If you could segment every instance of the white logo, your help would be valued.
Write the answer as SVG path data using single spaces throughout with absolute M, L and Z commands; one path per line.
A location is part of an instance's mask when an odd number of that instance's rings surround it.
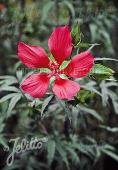
M 24 137 L 21 141 L 19 136 L 18 138 L 12 139 L 10 139 L 9 143 L 13 142 L 13 149 L 12 151 L 7 158 L 6 162 L 8 166 L 11 166 L 12 165 L 15 158 L 15 154 L 20 154 L 21 152 L 21 154 L 27 151 L 32 150 L 38 150 L 42 148 L 43 144 L 44 143 L 48 141 L 48 138 L 47 137 L 39 138 L 37 137 L 33 138 L 32 137 L 30 141 L 25 138 Z M 10 150 L 8 146 L 5 146 L 4 149 L 4 151 L 8 151 Z

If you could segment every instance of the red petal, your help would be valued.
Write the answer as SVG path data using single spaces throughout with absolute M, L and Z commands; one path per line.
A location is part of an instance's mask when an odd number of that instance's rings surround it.
M 18 47 L 18 55 L 20 59 L 27 67 L 32 68 L 45 68 L 49 67 L 48 64 L 49 64 L 49 60 L 47 55 L 45 51 L 42 47 L 38 46 L 34 46 L 28 45 L 22 42 L 19 42 Z
M 70 56 L 72 49 L 72 41 L 71 34 L 69 30 L 68 26 L 62 26 L 57 28 L 56 28 L 51 35 L 49 39 L 48 44 L 49 48 L 55 59 L 58 63 L 59 64 L 61 64 L 66 58 Z
M 84 52 L 83 52 L 75 56 L 69 64 L 64 70 L 65 74 L 74 78 L 78 78 L 86 76 L 90 71 L 94 64 L 94 60 L 93 55 L 89 52 L 91 51 L 86 51 Z
M 27 93 L 31 96 L 35 98 L 40 98 L 44 96 L 48 88 L 49 83 L 49 79 L 50 79 L 48 74 L 33 74 L 29 76 L 22 82 L 21 87 L 23 91 Z
M 63 79 L 59 77 L 55 80 L 55 81 L 53 89 L 53 92 L 59 97 L 57 98 L 64 99 L 70 99 L 68 100 L 72 99 L 72 97 L 76 95 L 76 94 L 80 89 L 79 83 L 78 85 L 76 82 L 66 79 Z

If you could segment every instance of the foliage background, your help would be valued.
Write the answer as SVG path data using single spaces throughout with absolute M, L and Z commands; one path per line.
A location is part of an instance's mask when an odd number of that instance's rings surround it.
M 78 80 L 82 87 L 81 92 L 79 93 L 74 101 L 66 102 L 58 101 L 53 95 L 47 95 L 44 99 L 38 100 L 33 100 L 27 96 L 24 96 L 19 89 L 19 84 L 23 78 L 29 71 L 22 65 L 17 56 L 17 43 L 21 40 L 27 43 L 35 45 L 40 45 L 48 49 L 47 44 L 47 39 L 54 28 L 59 25 L 69 24 L 72 27 L 75 22 L 78 22 L 80 28 L 79 37 L 81 33 L 81 42 L 79 45 L 79 51 L 85 50 L 89 48 L 91 44 L 97 43 L 100 44 L 92 49 L 93 54 L 98 58 L 113 58 L 118 59 L 117 55 L 118 53 L 118 22 L 117 18 L 118 8 L 118 4 L 117 0 L 112 1 L 108 0 L 63 0 L 41 0 L 0 0 L 0 99 L 0 169 L 7 170 L 15 169 L 16 170 L 61 170 L 69 169 L 74 170 L 105 170 L 118 169 L 118 101 L 117 76 L 118 66 L 117 61 L 110 61 L 102 60 L 97 62 L 112 68 L 115 72 L 114 76 L 109 77 L 107 80 L 103 77 L 99 80 L 99 75 L 94 75 Z M 6 164 L 6 159 L 9 153 L 3 150 L 4 146 L 9 145 L 9 139 L 18 137 L 30 139 L 36 136 L 40 137 L 44 136 L 48 136 L 48 141 L 40 151 L 30 151 L 23 154 L 16 155 L 13 165 L 9 167 Z M 72 122 L 69 121 L 70 115 L 72 118 Z M 43 119 L 40 118 L 43 113 Z M 12 145 L 9 146 L 12 150 Z

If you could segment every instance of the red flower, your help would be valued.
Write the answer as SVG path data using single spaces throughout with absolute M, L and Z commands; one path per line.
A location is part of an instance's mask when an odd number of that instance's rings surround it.
M 78 78 L 86 76 L 88 74 L 94 63 L 94 59 L 90 51 L 86 51 L 76 55 L 70 62 L 66 68 L 62 70 L 61 71 L 60 66 L 64 60 L 65 60 L 71 55 L 72 49 L 72 41 L 71 34 L 69 30 L 68 26 L 63 26 L 55 29 L 49 39 L 48 44 L 50 51 L 53 56 L 55 60 L 54 62 L 49 60 L 48 56 L 43 48 L 39 46 L 33 46 L 27 45 L 23 42 L 19 42 L 18 47 L 18 55 L 20 59 L 27 67 L 32 68 L 49 68 L 51 71 L 51 73 L 36 73 L 29 76 L 22 82 L 21 87 L 23 91 L 29 94 L 33 97 L 36 98 L 40 98 L 44 96 L 48 88 L 50 79 L 53 76 L 55 76 L 55 81 L 53 87 L 53 92 L 61 99 L 71 99 L 80 89 L 80 85 L 77 83 L 68 79 L 62 79 L 60 76 L 62 73 L 74 78 Z

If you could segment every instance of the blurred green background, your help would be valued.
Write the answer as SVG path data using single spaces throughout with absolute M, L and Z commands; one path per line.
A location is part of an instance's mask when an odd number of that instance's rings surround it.
M 118 74 L 118 65 L 117 61 L 112 61 L 102 60 L 99 62 L 111 68 L 115 71 L 115 74 L 108 79 L 97 80 L 95 77 L 88 77 L 80 81 L 82 88 L 75 100 L 65 103 L 57 101 L 54 96 L 47 96 L 43 99 L 39 100 L 33 100 L 28 97 L 23 95 L 19 89 L 19 84 L 23 78 L 29 71 L 29 70 L 22 71 L 24 67 L 18 59 L 17 54 L 17 45 L 20 40 L 33 45 L 39 45 L 48 50 L 47 41 L 52 31 L 56 26 L 68 24 L 71 28 L 77 22 L 79 26 L 81 35 L 81 42 L 78 50 L 82 51 L 88 49 L 90 45 L 96 43 L 101 44 L 92 49 L 94 56 L 98 58 L 105 58 L 118 59 L 118 1 L 116 0 L 59 0 L 0 0 L 0 99 L 0 169 L 7 170 L 64 170 L 68 169 L 73 170 L 118 170 L 118 90 L 117 86 Z M 4 146 L 9 145 L 9 140 L 9 139 L 18 137 L 30 139 L 30 138 L 35 136 L 41 137 L 48 136 L 48 141 L 41 150 L 28 151 L 23 154 L 16 155 L 14 163 L 10 167 L 6 165 L 6 160 L 9 153 L 3 150 Z M 70 123 L 66 112 L 70 112 L 72 119 L 72 123 Z M 44 114 L 44 118 L 41 120 L 41 114 Z M 69 111 L 65 108 L 68 106 Z M 12 151 L 13 146 L 10 145 Z

